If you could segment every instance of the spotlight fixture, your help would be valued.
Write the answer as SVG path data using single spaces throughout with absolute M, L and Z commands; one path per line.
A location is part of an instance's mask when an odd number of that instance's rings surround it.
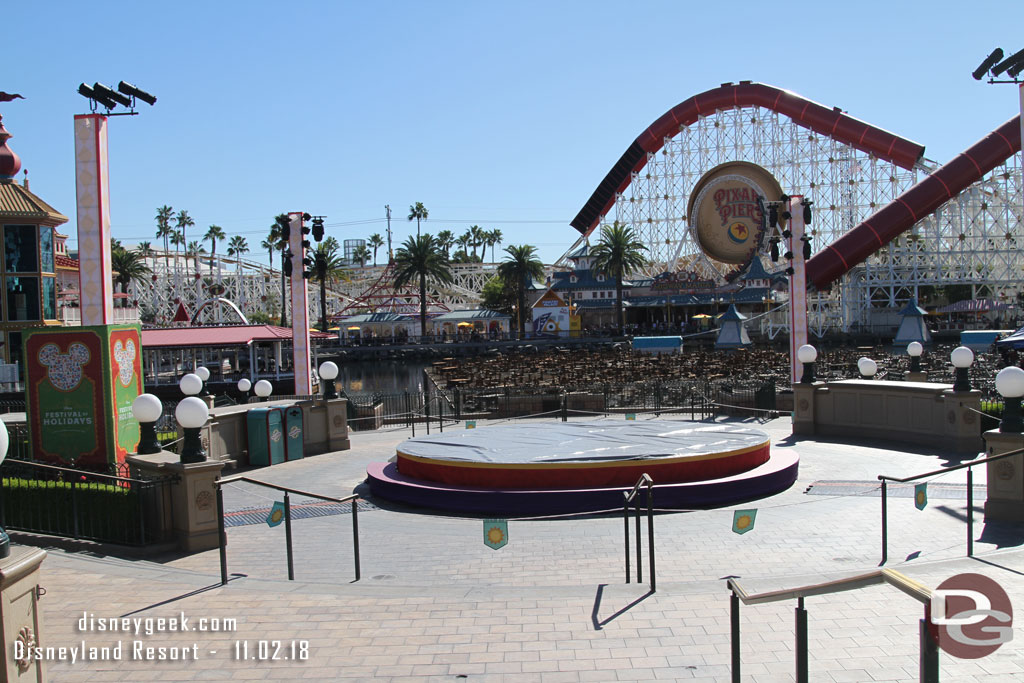
M 318 242 L 322 241 L 324 237 L 324 223 L 325 217 L 321 216 L 317 216 L 312 218 L 312 234 L 315 240 Z
M 146 103 L 152 106 L 157 100 L 157 98 L 149 93 L 140 89 L 134 85 L 121 80 L 118 85 L 118 91 L 135 99 L 141 100 Z
M 129 108 L 132 106 L 131 99 L 97 81 L 93 86 L 93 91 L 110 100 Z
M 811 224 L 812 220 L 812 212 L 811 207 L 813 202 L 804 198 L 803 205 L 803 219 L 805 224 L 807 225 Z
M 782 234 L 785 239 L 791 239 L 792 237 L 792 233 L 791 231 L 787 229 L 788 230 L 784 230 Z
M 97 92 L 91 87 L 84 83 L 81 83 L 78 89 L 79 94 L 109 110 L 112 109 L 116 106 L 116 102 L 106 97 L 102 94 Z
M 987 72 L 1001 60 L 1003 59 L 1003 50 L 997 47 L 978 67 L 972 74 L 973 78 L 976 80 L 981 80 L 985 74 Z
M 794 256 L 793 252 L 791 251 L 787 251 L 784 255 L 784 257 L 788 260 L 793 260 Z
M 1024 60 L 1024 50 L 1022 50 L 1017 52 L 991 68 L 991 74 L 993 77 L 997 77 L 1014 65 L 1019 61 Z
M 805 235 L 800 238 L 803 243 L 803 258 L 805 261 L 810 259 L 812 250 L 811 247 L 811 238 Z
M 777 207 L 773 204 L 769 210 L 769 223 L 770 227 L 775 228 L 778 226 L 779 215 Z
M 778 262 L 780 253 L 779 252 L 779 241 L 777 238 L 773 238 L 770 247 L 770 255 L 772 262 Z
M 790 276 L 794 275 L 795 271 L 793 267 L 791 266 L 787 268 L 786 267 L 785 274 L 789 276 Z

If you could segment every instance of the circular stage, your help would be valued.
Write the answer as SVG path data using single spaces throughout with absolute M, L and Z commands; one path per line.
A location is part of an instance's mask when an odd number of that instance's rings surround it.
M 657 482 L 676 483 L 718 478 L 744 472 L 769 460 L 769 440 L 766 432 L 739 426 L 661 421 L 600 420 L 574 423 L 512 424 L 412 438 L 397 446 L 397 470 L 405 476 L 446 484 L 508 489 L 632 486 L 644 472 Z
M 775 493 L 790 487 L 797 477 L 798 457 L 790 448 L 775 456 L 769 452 L 769 436 L 761 430 L 740 426 L 663 420 L 629 421 L 607 419 L 572 423 L 511 424 L 441 433 L 408 440 L 399 445 L 392 463 L 372 463 L 366 471 L 372 492 L 386 499 L 445 510 L 491 514 L 549 514 L 622 508 L 622 490 L 631 488 L 644 472 L 651 476 L 655 485 L 655 505 L 659 508 L 689 508 L 725 504 Z

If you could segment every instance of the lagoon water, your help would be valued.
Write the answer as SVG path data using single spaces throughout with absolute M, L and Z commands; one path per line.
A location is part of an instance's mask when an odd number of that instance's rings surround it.
M 384 360 L 382 361 L 360 361 L 339 363 L 340 370 L 339 377 L 340 385 L 349 393 L 358 395 L 372 393 L 399 394 L 407 391 L 414 393 L 419 391 L 423 382 L 423 370 L 430 365 L 422 361 Z

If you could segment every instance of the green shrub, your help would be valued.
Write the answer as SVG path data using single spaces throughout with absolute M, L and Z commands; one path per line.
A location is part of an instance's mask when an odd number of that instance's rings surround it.
M 62 536 L 88 538 L 116 543 L 134 543 L 138 541 L 138 527 L 126 521 L 138 517 L 138 492 L 127 487 L 89 481 L 71 482 L 5 476 L 2 480 L 4 523 L 9 528 Z

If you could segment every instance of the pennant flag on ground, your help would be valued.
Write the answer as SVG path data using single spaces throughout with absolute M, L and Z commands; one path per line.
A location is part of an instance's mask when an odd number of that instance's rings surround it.
M 757 510 L 755 509 L 749 509 L 747 510 L 738 510 L 734 511 L 734 517 L 732 531 L 738 534 L 743 534 L 751 530 L 754 526 Z
M 625 419 L 631 421 L 635 421 L 636 419 L 636 414 L 634 413 L 626 413 L 625 415 Z
M 483 526 L 484 538 L 484 544 L 496 550 L 506 545 L 508 541 L 508 524 L 507 520 L 493 519 L 486 519 Z
M 467 420 L 465 424 L 465 428 L 468 429 L 475 429 L 476 425 L 476 421 L 474 420 Z
M 279 525 L 284 520 L 285 514 L 285 508 L 283 502 L 279 501 L 275 501 L 266 519 L 268 526 L 273 527 Z
M 923 510 L 927 504 L 927 483 L 923 483 L 915 486 L 914 498 L 915 500 L 915 505 L 918 510 Z

